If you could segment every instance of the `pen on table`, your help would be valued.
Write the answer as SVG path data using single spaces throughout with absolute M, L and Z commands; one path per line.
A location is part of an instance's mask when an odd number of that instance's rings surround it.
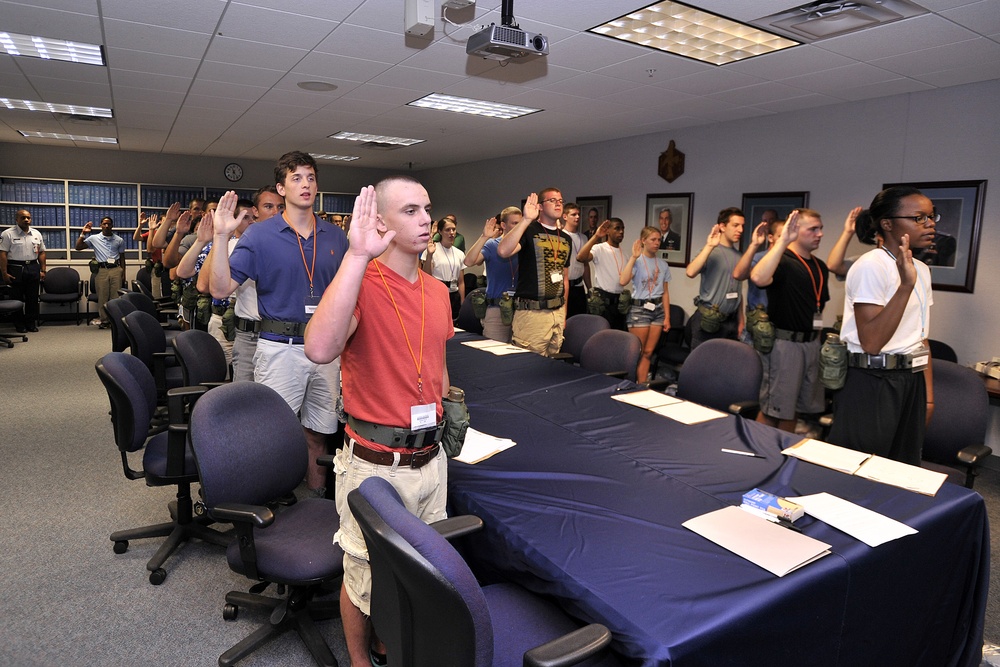
M 757 458 L 767 458 L 752 452 L 735 450 L 732 449 L 722 448 L 721 451 L 727 453 L 750 457 Z

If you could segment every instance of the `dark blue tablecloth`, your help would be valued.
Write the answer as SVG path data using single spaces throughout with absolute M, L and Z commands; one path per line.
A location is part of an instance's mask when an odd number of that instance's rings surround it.
M 610 399 L 620 382 L 529 353 L 500 357 L 459 344 L 472 338 L 461 333 L 448 346 L 448 362 L 452 384 L 464 388 L 474 429 L 515 440 L 518 445 L 475 466 L 450 462 L 449 493 L 452 513 L 473 513 L 485 520 L 485 531 L 468 542 L 469 558 L 483 577 L 501 576 L 558 599 L 567 610 L 584 620 L 604 623 L 613 631 L 615 651 L 634 664 L 684 666 L 914 666 L 979 665 L 989 570 L 989 521 L 980 495 L 947 483 L 934 499 L 781 456 L 779 451 L 799 438 L 734 416 L 690 427 Z M 825 491 L 908 524 L 920 532 L 874 548 L 807 516 L 797 522 L 804 533 L 832 545 L 832 554 L 781 579 L 680 526 L 687 519 L 739 502 L 743 493 L 755 486 L 787 497 Z M 766 458 L 741 457 L 720 452 L 721 447 L 752 450 Z

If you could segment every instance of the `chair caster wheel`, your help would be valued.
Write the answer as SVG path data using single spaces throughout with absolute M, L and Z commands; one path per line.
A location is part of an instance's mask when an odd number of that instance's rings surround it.
M 237 618 L 239 609 L 237 605 L 227 603 L 224 606 L 223 613 L 223 617 L 225 621 L 235 621 Z
M 115 554 L 122 554 L 126 552 L 130 543 L 126 540 L 119 540 L 114 543 L 113 549 Z
M 167 572 L 163 568 L 159 568 L 152 571 L 149 576 L 149 582 L 154 585 L 159 585 L 163 583 L 167 576 Z

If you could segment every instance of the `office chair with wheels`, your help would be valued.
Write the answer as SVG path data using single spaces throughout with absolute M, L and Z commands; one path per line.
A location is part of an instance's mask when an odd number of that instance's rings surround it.
M 9 315 L 23 311 L 24 305 L 23 301 L 10 298 L 10 287 L 0 281 L 0 316 Z M 14 348 L 14 339 L 19 339 L 23 342 L 27 342 L 28 337 L 21 333 L 12 334 L 6 333 L 0 333 L 0 344 L 4 345 L 9 348 Z
M 642 352 L 639 338 L 630 333 L 611 329 L 595 332 L 584 345 L 579 357 L 580 367 L 611 376 L 636 381 L 637 365 Z
M 153 377 L 143 363 L 131 355 L 112 351 L 97 361 L 96 370 L 109 395 L 115 442 L 120 452 L 124 475 L 131 480 L 144 479 L 148 486 L 177 486 L 177 498 L 169 506 L 171 521 L 153 525 L 114 532 L 110 537 L 116 554 L 126 553 L 131 540 L 153 537 L 167 537 L 147 564 L 150 584 L 160 585 L 168 575 L 163 565 L 180 543 L 195 537 L 224 547 L 232 541 L 232 537 L 218 532 L 194 520 L 190 485 L 199 480 L 191 450 L 186 443 L 187 427 L 182 424 L 185 400 L 191 401 L 204 390 L 176 390 L 171 397 L 171 426 L 149 429 L 157 406 Z M 132 470 L 127 455 L 142 450 L 142 470 Z
M 481 587 L 460 555 L 437 530 L 409 512 L 388 480 L 372 476 L 348 495 L 348 503 L 366 539 L 372 571 L 371 618 L 380 639 L 386 643 L 389 664 L 400 667 L 437 666 L 487 667 L 495 665 L 573 665 L 601 653 L 610 642 L 611 634 L 603 625 L 594 624 L 583 627 L 563 613 L 556 605 L 515 585 L 504 583 Z
M 105 305 L 109 316 L 110 327 L 112 336 L 112 351 L 119 352 L 123 352 L 129 348 L 130 344 L 125 327 L 124 319 L 127 314 L 135 311 L 134 305 L 123 299 L 118 297 L 108 301 Z
M 971 489 L 978 474 L 978 467 L 991 456 L 992 450 L 985 442 L 989 419 L 989 398 L 981 377 L 973 370 L 945 360 L 933 359 L 934 411 L 925 431 L 925 439 L 922 454 L 922 467 L 946 473 L 951 481 Z
M 184 386 L 214 386 L 225 382 L 228 372 L 228 366 L 222 346 L 212 335 L 204 331 L 192 329 L 178 334 L 171 343 L 175 356 L 181 367 Z
M 759 355 L 751 346 L 728 339 L 711 339 L 702 343 L 689 354 L 680 372 L 677 387 L 677 397 L 719 410 L 751 418 L 755 417 L 759 407 L 759 397 L 763 371 Z
M 83 284 L 78 273 L 74 268 L 62 266 L 53 268 L 46 272 L 45 280 L 41 283 L 43 290 L 39 296 L 39 303 L 69 306 L 75 314 L 76 324 L 80 324 L 82 317 L 79 306 L 79 302 L 83 292 Z
M 689 344 L 685 342 L 686 335 L 686 314 L 682 307 L 672 303 L 669 311 L 670 325 L 670 330 L 661 336 L 654 354 L 654 359 L 650 371 L 651 377 L 665 367 L 671 371 L 674 375 L 678 374 L 684 362 L 691 351 Z
M 166 337 L 160 324 L 152 315 L 137 309 L 124 316 L 125 330 L 130 344 L 131 354 L 141 360 L 151 372 L 155 380 L 156 394 L 161 405 L 165 400 L 167 389 L 183 386 L 183 370 L 178 366 L 172 350 L 168 351 Z
M 559 353 L 553 357 L 572 363 L 579 363 L 584 345 L 597 332 L 609 329 L 610 325 L 607 320 L 599 315 L 587 314 L 578 314 L 568 318 L 565 323 L 563 343 Z
M 286 598 L 270 598 L 259 594 L 266 586 L 256 585 L 247 593 L 232 591 L 227 594 L 223 615 L 226 620 L 236 620 L 240 607 L 266 610 L 270 617 L 259 629 L 220 656 L 219 665 L 232 665 L 278 634 L 294 628 L 319 665 L 336 665 L 335 659 L 313 622 L 339 616 L 339 599 L 335 594 L 328 600 L 315 600 L 321 585 L 335 583 L 343 572 L 343 552 L 332 540 L 340 525 L 335 501 L 311 497 L 275 513 L 265 505 L 273 499 L 291 493 L 306 475 L 308 453 L 304 433 L 295 413 L 273 388 L 243 381 L 209 390 L 195 405 L 190 422 L 191 443 L 200 475 L 205 509 L 213 519 L 234 523 L 238 537 L 226 550 L 229 568 L 257 582 L 271 582 L 287 587 Z

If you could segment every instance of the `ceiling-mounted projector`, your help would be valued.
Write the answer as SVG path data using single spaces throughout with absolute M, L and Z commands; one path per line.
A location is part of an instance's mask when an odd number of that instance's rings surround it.
M 518 28 L 509 26 L 498 26 L 493 24 L 472 35 L 469 39 L 467 45 L 467 54 L 502 61 L 534 55 L 544 56 L 548 54 L 548 43 L 547 38 L 540 34 L 529 33 Z

